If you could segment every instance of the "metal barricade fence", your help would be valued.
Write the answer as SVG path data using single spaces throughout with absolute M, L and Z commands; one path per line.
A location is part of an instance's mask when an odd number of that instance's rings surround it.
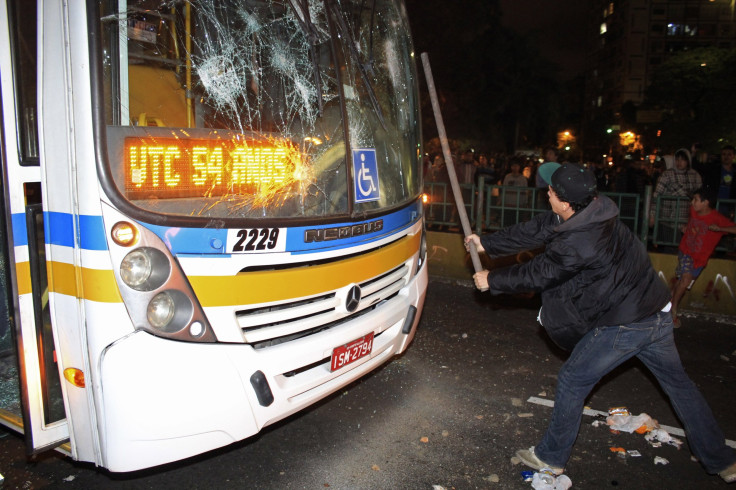
M 484 177 L 480 176 L 475 184 L 460 184 L 467 213 L 476 233 L 495 231 L 531 218 L 550 209 L 546 188 L 505 186 L 486 183 Z M 686 225 L 689 217 L 690 197 L 659 195 L 650 203 L 651 186 L 647 186 L 645 194 L 604 192 L 619 207 L 619 219 L 641 240 L 674 253 L 679 245 L 682 234 L 681 228 Z M 425 187 L 426 202 L 425 209 L 426 224 L 430 229 L 438 227 L 459 227 L 459 220 L 450 186 L 446 183 L 426 182 Z M 736 209 L 736 200 L 720 199 L 716 207 L 730 219 L 734 218 L 733 214 Z M 736 235 L 726 235 L 716 250 L 723 252 L 736 252 Z M 650 216 L 655 219 L 651 228 Z
M 732 221 L 736 221 L 736 199 L 719 199 L 717 202 L 716 209 Z M 736 252 L 736 235 L 732 234 L 728 234 L 723 237 L 719 243 L 719 245 L 715 250 L 730 253 Z
M 442 182 L 425 182 L 424 187 L 424 192 L 426 197 L 425 210 L 425 219 L 428 226 L 446 226 L 448 227 L 459 226 L 459 219 L 457 212 L 455 201 L 450 184 Z M 471 223 L 475 221 L 476 186 L 472 184 L 459 184 L 463 197 L 464 203 L 468 217 Z
M 476 223 L 476 231 L 483 232 L 498 230 L 520 222 L 527 221 L 537 214 L 547 211 L 550 207 L 544 207 L 546 200 L 546 190 L 544 200 L 538 198 L 539 189 L 530 187 L 523 187 L 496 185 L 485 185 L 481 178 L 477 188 L 483 191 L 478 193 L 479 201 Z
M 498 230 L 511 225 L 528 220 L 533 216 L 550 210 L 546 188 L 522 187 L 487 184 L 482 175 L 475 184 L 461 184 L 465 207 L 470 220 L 474 225 L 475 231 L 479 233 Z M 445 226 L 451 227 L 459 225 L 454 200 L 449 185 L 445 183 L 427 182 L 424 187 L 427 200 L 425 207 L 425 216 L 428 227 Z M 641 213 L 640 207 L 641 199 L 638 194 L 606 193 L 619 207 L 622 221 L 630 227 L 634 233 L 638 233 Z
M 690 201 L 689 197 L 666 195 L 660 195 L 655 198 L 653 212 L 649 215 L 654 217 L 654 222 L 651 243 L 656 246 L 669 247 L 678 247 L 682 236 L 682 229 L 687 224 L 689 217 Z
M 642 207 L 644 202 L 639 194 L 631 193 L 626 193 L 605 192 L 602 193 L 612 199 L 616 204 L 619 209 L 619 219 L 633 232 L 635 236 L 639 237 L 642 226 L 642 218 L 644 215 Z

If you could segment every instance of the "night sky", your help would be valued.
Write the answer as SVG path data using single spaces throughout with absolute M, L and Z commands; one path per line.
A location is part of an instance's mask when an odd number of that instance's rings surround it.
M 555 140 L 558 126 L 569 127 L 580 119 L 583 92 L 581 80 L 585 65 L 586 18 L 592 13 L 588 2 L 572 0 L 465 0 L 461 2 L 447 2 L 443 0 L 405 0 L 417 54 L 428 53 L 446 127 L 451 138 L 478 142 L 479 146 L 511 150 L 518 147 L 543 146 Z M 431 141 L 436 135 L 432 112 L 419 65 L 424 137 Z M 568 99 L 569 93 L 575 94 L 573 101 Z M 471 143 L 458 143 L 467 146 Z
M 560 75 L 560 80 L 567 80 L 581 73 L 584 68 L 586 43 L 585 38 L 585 30 L 589 8 L 587 2 L 579 0 L 499 0 L 502 13 L 502 24 L 522 34 L 532 34 L 540 40 L 539 45 L 543 54 L 562 68 Z

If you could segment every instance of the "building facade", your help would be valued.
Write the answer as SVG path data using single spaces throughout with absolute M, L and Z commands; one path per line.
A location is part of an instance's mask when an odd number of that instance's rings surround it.
M 604 131 L 608 128 L 620 126 L 621 122 L 644 101 L 645 91 L 657 67 L 675 53 L 702 47 L 736 48 L 736 23 L 734 15 L 734 0 L 596 0 L 590 2 L 588 34 L 588 49 L 584 115 L 587 132 Z M 641 111 L 636 116 L 638 122 L 655 122 L 657 115 L 651 111 Z

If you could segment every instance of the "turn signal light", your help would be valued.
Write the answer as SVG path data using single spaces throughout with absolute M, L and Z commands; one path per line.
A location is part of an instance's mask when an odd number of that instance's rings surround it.
M 65 379 L 75 386 L 81 388 L 85 388 L 85 380 L 84 373 L 80 370 L 76 368 L 66 368 L 64 371 L 64 375 Z
M 111 236 L 114 242 L 118 245 L 126 247 L 133 245 L 138 241 L 138 232 L 134 225 L 130 223 L 122 221 L 114 225 L 111 231 Z

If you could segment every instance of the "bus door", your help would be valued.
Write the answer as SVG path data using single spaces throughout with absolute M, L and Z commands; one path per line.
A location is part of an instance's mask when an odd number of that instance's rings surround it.
M 46 228 L 42 194 L 42 175 L 39 163 L 36 119 L 37 111 L 36 83 L 37 77 L 36 2 L 2 1 L 0 7 L 0 102 L 2 118 L 0 136 L 2 163 L 0 194 L 0 423 L 24 433 L 29 455 L 68 442 L 69 436 L 53 337 L 49 301 L 46 256 Z

